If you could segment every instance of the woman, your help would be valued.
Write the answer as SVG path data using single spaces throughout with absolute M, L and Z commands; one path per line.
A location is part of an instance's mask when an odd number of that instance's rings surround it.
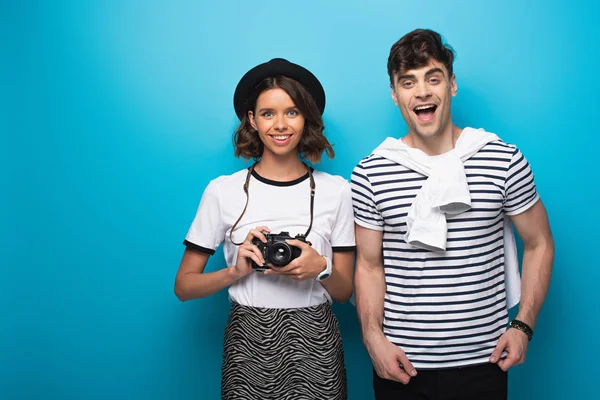
M 340 332 L 330 305 L 333 300 L 345 303 L 352 295 L 352 269 L 355 244 L 350 186 L 345 179 L 312 169 L 302 161 L 307 159 L 314 163 L 320 161 L 323 150 L 333 159 L 333 149 L 323 134 L 322 114 L 325 106 L 325 94 L 318 79 L 305 68 L 282 59 L 274 59 L 248 71 L 239 82 L 234 95 L 234 108 L 241 122 L 234 135 L 235 155 L 258 160 L 249 169 L 215 179 L 205 189 L 197 213 L 184 242 L 186 247 L 176 279 L 175 292 L 182 301 L 208 296 L 228 286 L 232 305 L 225 335 L 222 375 L 222 399 L 347 399 L 346 376 Z M 227 267 L 212 273 L 203 273 L 208 258 L 222 242 Z

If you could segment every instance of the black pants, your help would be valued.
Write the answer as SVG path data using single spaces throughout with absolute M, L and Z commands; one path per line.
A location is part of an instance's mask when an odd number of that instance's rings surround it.
M 397 382 L 381 378 L 373 370 L 373 382 L 376 400 L 507 400 L 508 374 L 500 369 L 496 364 L 482 364 L 474 366 L 437 370 L 419 370 L 417 376 L 412 378 L 407 385 Z

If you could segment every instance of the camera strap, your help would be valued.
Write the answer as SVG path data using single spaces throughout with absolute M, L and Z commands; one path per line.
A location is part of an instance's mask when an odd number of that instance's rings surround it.
M 243 186 L 244 191 L 246 196 L 246 202 L 243 210 L 240 216 L 237 220 L 232 227 L 230 231 L 230 239 L 233 244 L 239 246 L 244 242 L 237 243 L 233 240 L 232 235 L 233 232 L 245 213 L 248 205 L 249 199 L 249 194 L 248 189 L 253 170 L 257 163 L 254 163 L 248 170 L 245 182 Z M 315 188 L 315 184 L 311 168 L 307 166 L 309 176 L 310 186 L 310 223 L 308 229 L 304 235 L 297 235 L 306 238 L 310 232 L 312 227 L 313 222 L 314 206 Z M 307 165 L 303 163 L 305 166 Z

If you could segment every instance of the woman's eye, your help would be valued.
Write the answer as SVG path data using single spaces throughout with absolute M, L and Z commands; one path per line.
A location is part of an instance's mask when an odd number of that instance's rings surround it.
M 291 110 L 287 113 L 291 116 L 296 116 L 298 115 L 298 111 L 294 110 Z
M 269 111 L 264 112 L 262 115 L 264 116 L 262 117 L 266 117 L 268 118 L 273 116 L 273 113 Z

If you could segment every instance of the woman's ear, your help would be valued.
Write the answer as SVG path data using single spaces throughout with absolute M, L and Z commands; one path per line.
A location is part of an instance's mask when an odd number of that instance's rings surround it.
M 248 111 L 248 117 L 250 124 L 254 130 L 258 130 L 257 127 L 255 120 L 253 111 Z

